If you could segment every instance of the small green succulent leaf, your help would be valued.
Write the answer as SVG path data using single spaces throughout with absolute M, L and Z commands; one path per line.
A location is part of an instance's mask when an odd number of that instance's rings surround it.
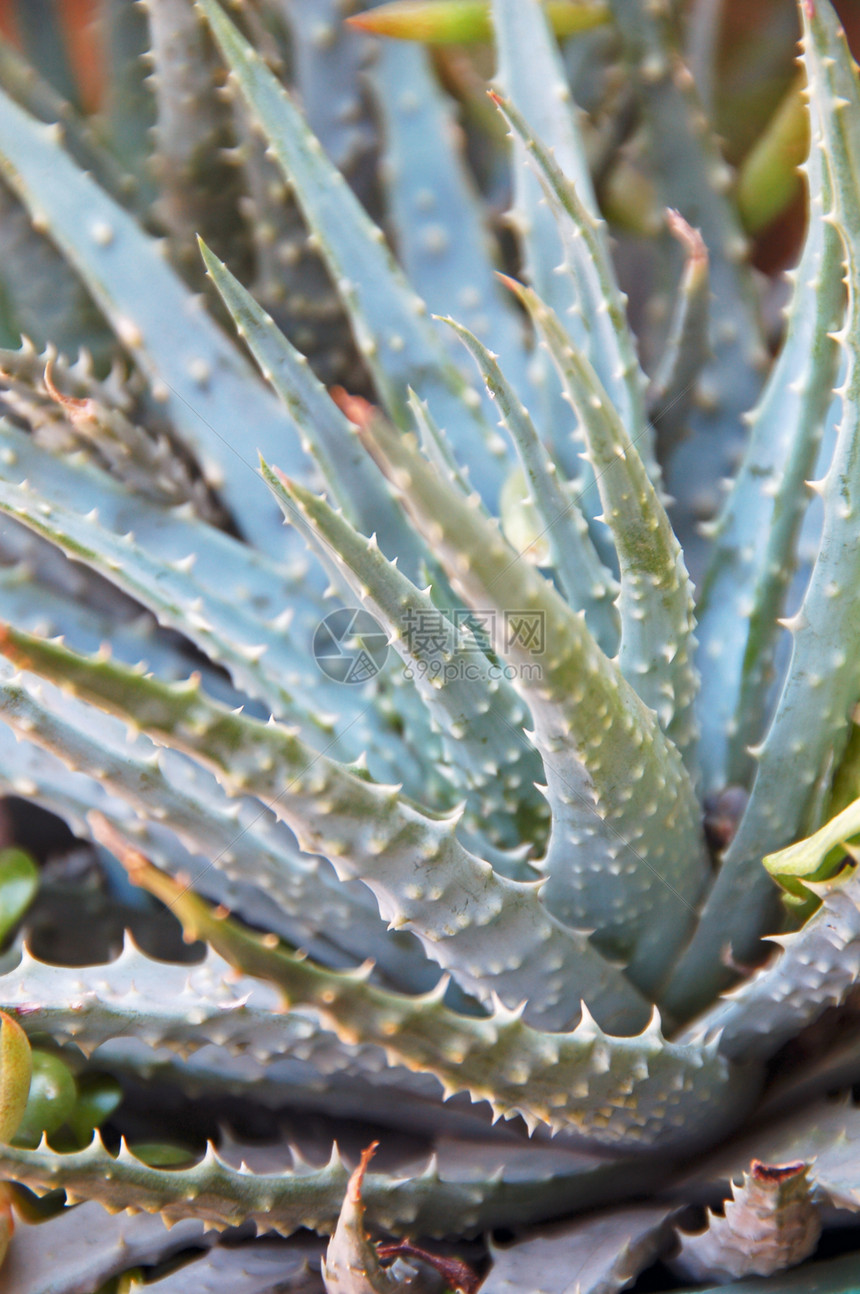
M 19 1023 L 5 1012 L 0 1012 L 0 1142 L 9 1142 L 14 1136 L 23 1118 L 27 1106 L 32 1070 L 32 1053 L 27 1036 Z
M 617 601 L 622 631 L 617 665 L 641 698 L 656 714 L 665 731 L 692 765 L 698 728 L 693 708 L 700 684 L 695 666 L 695 623 L 693 590 L 681 550 L 664 507 L 633 439 L 586 357 L 577 352 L 558 317 L 529 289 L 511 284 L 532 317 L 538 333 L 556 365 L 572 408 L 576 413 L 603 506 L 603 519 L 611 531 L 620 566 L 620 589 Z
M 196 1157 L 193 1151 L 174 1143 L 158 1142 L 135 1142 L 129 1144 L 129 1150 L 134 1157 L 151 1167 L 160 1168 L 173 1168 L 187 1165 Z
M 74 1107 L 65 1121 L 81 1148 L 89 1144 L 95 1129 L 102 1126 L 119 1107 L 123 1099 L 123 1090 L 119 1081 L 110 1074 L 90 1073 L 85 1072 L 76 1078 L 77 1098 Z
M 491 40 L 492 28 L 489 0 L 391 0 L 370 10 L 354 15 L 347 20 L 352 26 L 379 36 L 428 44 L 466 43 Z M 544 5 L 548 21 L 557 37 L 574 35 L 605 24 L 608 17 L 607 7 L 597 0 L 550 0 Z
M 32 1068 L 29 1093 L 26 1109 L 13 1137 L 16 1145 L 35 1147 L 41 1142 L 43 1135 L 49 1136 L 64 1124 L 72 1114 L 77 1100 L 77 1088 L 75 1079 L 69 1068 L 60 1057 L 53 1053 L 34 1048 L 31 1055 Z
M 609 653 L 614 650 L 617 640 L 617 617 L 612 604 L 617 593 L 616 581 L 598 557 L 577 500 L 568 492 L 525 407 L 500 367 L 497 358 L 466 328 L 451 318 L 445 318 L 473 356 L 501 419 L 513 442 L 527 482 L 530 499 L 538 517 L 539 535 L 548 548 L 548 560 L 537 564 L 551 567 L 567 600 L 574 609 L 584 611 L 587 623 L 601 647 Z
M 723 1215 L 708 1210 L 705 1230 L 696 1233 L 678 1232 L 680 1251 L 672 1259 L 672 1267 L 683 1278 L 701 1282 L 708 1280 L 728 1282 L 752 1275 L 768 1276 L 797 1265 L 816 1250 L 822 1229 L 820 1211 L 812 1199 L 809 1166 L 804 1163 L 769 1165 L 756 1160 L 744 1175 L 741 1187 L 732 1182 L 732 1198 L 726 1202 Z
M 763 864 L 778 883 L 791 893 L 804 895 L 804 881 L 819 881 L 828 879 L 848 854 L 857 862 L 858 854 L 852 843 L 860 833 L 860 798 L 833 818 L 810 837 L 764 857 Z
M 48 228 L 55 243 L 82 278 L 112 324 L 121 342 L 134 354 L 161 396 L 184 440 L 249 537 L 267 551 L 276 551 L 280 533 L 274 508 L 268 512 L 252 463 L 234 449 L 237 425 L 252 427 L 253 445 L 262 452 L 288 454 L 284 412 L 217 327 L 203 312 L 199 301 L 164 261 L 154 240 L 141 231 L 135 221 L 58 147 L 58 130 L 35 121 L 5 95 L 0 95 L 0 168 L 27 207 Z M 305 470 L 298 444 L 289 465 L 295 471 Z
M 0 850 L 0 944 L 14 930 L 37 894 L 39 886 L 39 871 L 32 857 L 23 851 L 15 848 Z
M 789 87 L 767 126 L 743 160 L 739 172 L 736 193 L 739 212 L 745 228 L 751 234 L 759 233 L 786 211 L 800 191 L 801 183 L 798 172 L 809 152 L 809 116 L 804 103 L 804 79 L 801 73 Z
M 458 426 L 458 447 L 477 487 L 486 491 L 491 505 L 500 487 L 504 464 L 497 443 L 494 447 L 474 399 L 469 399 L 465 382 L 446 356 L 441 340 L 426 317 L 426 308 L 406 282 L 385 245 L 383 232 L 374 225 L 307 127 L 284 89 L 214 0 L 196 0 L 250 108 L 265 133 L 273 153 L 294 190 L 350 316 L 359 348 L 371 371 L 390 415 L 397 422 L 407 422 L 407 388 L 411 386 L 429 403 L 440 424 Z M 261 450 L 271 462 L 283 458 L 262 445 Z

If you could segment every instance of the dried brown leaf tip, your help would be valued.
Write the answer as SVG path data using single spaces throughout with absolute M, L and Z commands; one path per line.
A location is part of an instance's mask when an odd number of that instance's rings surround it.
M 476 1294 L 482 1282 L 482 1278 L 465 1262 L 456 1258 L 433 1253 L 407 1241 L 377 1245 L 377 1256 L 384 1261 L 392 1260 L 400 1257 L 407 1258 L 412 1257 L 431 1267 L 444 1278 L 447 1288 L 457 1294 Z
M 341 1213 L 322 1265 L 322 1273 L 328 1294 L 396 1294 L 407 1291 L 411 1294 L 439 1294 L 441 1276 L 445 1289 L 462 1294 L 476 1294 L 480 1281 L 475 1272 L 460 1260 L 431 1253 L 406 1240 L 376 1246 L 363 1228 L 365 1208 L 362 1193 L 366 1170 L 379 1144 L 374 1142 L 364 1150 L 359 1164 L 350 1177 Z M 418 1264 L 412 1263 L 408 1259 L 418 1259 Z
M 70 396 L 58 390 L 53 381 L 53 357 L 46 361 L 43 379 L 46 390 L 53 401 L 63 409 L 73 426 L 91 422 L 96 418 L 98 409 L 95 401 L 89 397 L 83 399 Z

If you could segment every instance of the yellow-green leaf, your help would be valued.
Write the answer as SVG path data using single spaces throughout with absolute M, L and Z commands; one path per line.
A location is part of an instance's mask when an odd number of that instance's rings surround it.
M 28 1098 L 23 1115 L 15 1131 L 14 1138 L 16 1144 L 31 1147 L 38 1146 L 44 1134 L 50 1135 L 65 1123 L 73 1111 L 77 1100 L 77 1089 L 74 1077 L 61 1058 L 49 1052 L 34 1050 L 31 1056 L 31 1072 Z
M 808 838 L 764 857 L 763 864 L 778 883 L 791 894 L 800 897 L 809 897 L 803 882 L 823 880 L 832 874 L 842 857 L 847 853 L 853 857 L 857 856 L 851 842 L 860 835 L 860 799 L 857 799 Z
M 0 1010 L 0 1143 L 10 1142 L 22 1120 L 28 1101 L 32 1069 L 32 1059 L 30 1045 L 26 1034 L 17 1021 Z
M 747 232 L 757 233 L 764 229 L 784 211 L 801 191 L 802 183 L 799 168 L 807 156 L 809 148 L 809 119 L 802 95 L 804 79 L 802 73 L 792 84 L 768 126 L 744 160 L 738 177 L 737 200 L 740 214 Z
M 39 873 L 36 865 L 29 855 L 16 848 L 11 848 L 0 851 L 0 945 L 16 926 L 37 893 L 39 882 Z
M 493 36 L 489 0 L 393 0 L 370 11 L 353 16 L 347 20 L 351 25 L 376 35 L 431 44 L 461 43 L 487 41 Z M 608 19 L 608 8 L 598 0 L 549 0 L 545 7 L 553 30 L 557 36 L 563 37 L 586 31 L 606 23 Z
M 77 1082 L 78 1098 L 75 1107 L 66 1121 L 80 1146 L 87 1146 L 91 1140 L 94 1129 L 102 1126 L 123 1100 L 123 1089 L 116 1079 L 106 1074 L 84 1074 Z

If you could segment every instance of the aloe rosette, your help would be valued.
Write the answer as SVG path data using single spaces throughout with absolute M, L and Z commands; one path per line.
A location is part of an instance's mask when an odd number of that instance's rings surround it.
M 386 4 L 346 26 L 337 3 L 221 4 L 216 0 L 104 0 L 108 82 L 99 116 L 62 101 L 67 62 L 56 33 L 27 31 L 34 72 L 10 48 L 0 59 L 0 225 L 30 269 L 1 264 L 0 445 L 0 778 L 110 854 L 207 949 L 201 961 L 158 960 L 130 936 L 114 960 L 65 967 L 28 947 L 33 879 L 0 857 L 0 912 L 10 904 L 0 986 L 0 1131 L 0 1176 L 65 1204 L 44 1221 L 22 1220 L 8 1250 L 12 1289 L 46 1289 L 38 1235 L 69 1276 L 51 1289 L 94 1289 L 146 1265 L 156 1289 L 322 1289 L 350 1293 L 411 1288 L 572 1290 L 619 1290 L 662 1254 L 690 1282 L 768 1277 L 767 1289 L 792 1289 L 834 1208 L 857 1210 L 856 1110 L 819 1099 L 858 1080 L 856 1046 L 829 1041 L 786 1079 L 772 1061 L 794 1037 L 849 1008 L 860 971 L 856 710 L 859 703 L 860 86 L 830 0 L 802 0 L 800 58 L 809 135 L 806 230 L 776 357 L 768 365 L 758 295 L 726 171 L 682 56 L 671 7 L 629 0 L 569 7 L 517 0 L 470 6 Z M 570 96 L 569 70 L 589 54 L 622 64 L 654 190 L 671 210 L 654 251 L 674 285 L 659 338 L 634 336 L 592 179 L 595 135 Z M 269 1156 L 224 1134 L 201 1155 L 126 1142 L 114 1093 L 149 1087 L 253 1109 L 314 1111 L 324 1128 L 363 1117 L 381 1128 L 380 1165 L 334 1150 L 311 1162 L 282 1136 Z M 419 43 L 385 44 L 366 74 L 367 30 L 434 41 L 494 39 L 497 79 L 469 128 L 510 134 L 508 222 L 518 249 L 500 243 L 433 64 Z M 383 1158 L 394 1128 L 436 1151 L 429 1165 Z M 818 1264 L 821 1290 L 847 1290 L 845 1261 Z M 461 1251 L 456 1243 L 508 1227 L 515 1242 Z M 477 71 L 447 76 L 467 110 Z M 339 651 L 361 670 L 347 681 L 330 664 Z M 176 1230 L 194 1251 L 172 1268 Z M 696 1225 L 685 1206 L 723 1202 Z M 245 1228 L 224 1246 L 206 1229 Z M 26 1035 L 36 1059 L 26 1098 Z

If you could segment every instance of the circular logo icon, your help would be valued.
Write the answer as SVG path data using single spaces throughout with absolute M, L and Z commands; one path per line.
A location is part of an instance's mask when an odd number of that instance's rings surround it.
M 342 608 L 331 613 L 318 624 L 314 633 L 312 648 L 314 657 L 321 671 L 336 682 L 351 685 L 358 685 L 376 676 L 384 666 L 389 650 L 387 635 L 377 621 L 364 609 Z

